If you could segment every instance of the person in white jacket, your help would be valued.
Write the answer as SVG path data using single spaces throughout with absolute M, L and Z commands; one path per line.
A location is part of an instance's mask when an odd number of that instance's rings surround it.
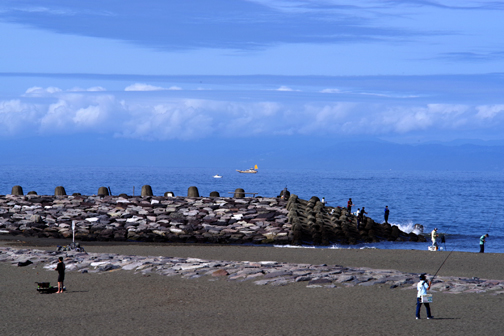
M 420 276 L 420 280 L 417 285 L 417 296 L 416 315 L 416 319 L 420 319 L 420 309 L 422 304 L 421 298 L 423 295 L 427 295 L 427 290 L 429 290 L 431 286 L 431 281 L 427 282 L 425 274 L 421 274 Z M 427 319 L 431 319 L 435 318 L 431 315 L 430 304 L 428 303 L 423 303 L 426 307 Z

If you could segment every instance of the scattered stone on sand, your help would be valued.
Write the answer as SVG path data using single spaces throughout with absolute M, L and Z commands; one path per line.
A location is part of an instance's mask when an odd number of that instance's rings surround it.
M 54 270 L 58 261 L 58 257 L 63 256 L 67 272 L 94 273 L 102 273 L 120 270 L 131 271 L 145 275 L 152 273 L 168 276 L 178 275 L 186 279 L 191 279 L 208 276 L 210 281 L 218 278 L 230 281 L 245 281 L 250 280 L 257 285 L 265 285 L 282 286 L 297 282 L 306 282 L 309 288 L 340 288 L 356 286 L 386 286 L 390 288 L 415 289 L 420 274 L 406 273 L 395 270 L 372 269 L 365 267 L 346 267 L 338 265 L 316 265 L 289 263 L 270 261 L 255 262 L 243 261 L 208 260 L 196 258 L 187 258 L 123 255 L 104 253 L 91 253 L 71 251 L 49 251 L 34 249 L 18 249 L 7 247 L 0 247 L 0 262 L 8 262 L 14 266 L 29 262 L 26 266 L 35 267 L 41 266 L 48 270 Z M 435 277 L 431 291 L 456 294 L 461 293 L 480 293 L 489 292 L 493 295 L 504 294 L 504 280 L 488 280 L 476 278 L 448 277 Z

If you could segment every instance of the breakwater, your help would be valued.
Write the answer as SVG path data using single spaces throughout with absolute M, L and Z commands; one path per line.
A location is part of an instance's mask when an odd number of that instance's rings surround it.
M 395 241 L 425 241 L 425 237 L 400 231 L 398 227 L 387 224 L 380 224 L 365 216 L 358 230 L 356 217 L 342 208 L 327 207 L 316 197 L 304 201 L 295 195 L 286 194 L 276 198 L 246 197 L 242 190 L 237 190 L 233 198 L 217 197 L 199 197 L 194 186 L 188 190 L 192 197 L 137 196 L 83 195 L 66 195 L 44 196 L 34 194 L 0 196 L 0 232 L 6 234 L 32 236 L 43 238 L 72 238 L 72 225 L 75 225 L 75 239 L 81 241 L 97 240 L 104 241 L 132 241 L 198 243 L 237 244 L 249 243 L 258 244 L 300 244 L 305 243 L 317 245 L 344 244 L 355 244 L 360 242 Z

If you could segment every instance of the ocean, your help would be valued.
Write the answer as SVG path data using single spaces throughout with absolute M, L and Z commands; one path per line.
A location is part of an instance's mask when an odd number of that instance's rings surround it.
M 388 206 L 390 210 L 389 222 L 410 233 L 416 223 L 423 225 L 425 235 L 437 226 L 440 233 L 445 235 L 446 242 L 440 245 L 442 251 L 479 252 L 479 237 L 486 233 L 490 234 L 485 247 L 485 252 L 504 253 L 504 172 L 406 171 L 361 171 L 276 169 L 260 168 L 258 174 L 241 174 L 232 169 L 224 168 L 100 167 L 62 167 L 36 166 L 30 167 L 0 166 L 0 195 L 10 194 L 13 185 L 22 185 L 25 194 L 33 189 L 40 195 L 52 195 L 56 186 L 64 186 L 68 195 L 78 192 L 84 195 L 96 194 L 100 186 L 110 187 L 113 195 L 122 193 L 139 195 L 143 185 L 150 185 L 155 195 L 161 195 L 170 190 L 177 196 L 186 196 L 189 186 L 196 186 L 201 196 L 208 196 L 211 191 L 218 191 L 222 197 L 232 196 L 235 189 L 242 188 L 248 193 L 255 193 L 259 196 L 276 197 L 284 188 L 304 199 L 316 196 L 325 198 L 328 206 L 346 206 L 348 198 L 352 198 L 355 210 L 364 206 L 369 216 L 378 222 L 382 222 L 384 207 Z M 430 243 L 394 242 L 382 242 L 349 246 L 332 246 L 323 248 L 366 248 L 427 250 Z M 235 167 L 243 170 L 249 167 Z M 217 174 L 223 178 L 213 178 Z M 312 245 L 301 248 L 314 248 Z

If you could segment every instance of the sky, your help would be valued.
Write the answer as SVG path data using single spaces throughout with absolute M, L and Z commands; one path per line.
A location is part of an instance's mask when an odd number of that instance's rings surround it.
M 373 141 L 399 144 L 468 143 L 490 146 L 504 146 L 504 41 L 501 36 L 504 29 L 504 1 L 400 0 L 381 1 L 285 0 L 200 0 L 176 1 L 144 0 L 58 1 L 0 0 L 0 139 L 21 155 L 28 153 L 24 140 L 28 139 L 47 148 L 56 139 L 70 148 L 102 139 L 117 144 L 109 151 L 124 152 L 124 143 L 147 147 L 183 149 L 186 153 L 213 144 L 216 148 L 234 140 L 258 159 L 262 154 L 251 149 L 259 144 L 296 142 L 332 144 L 351 141 Z

